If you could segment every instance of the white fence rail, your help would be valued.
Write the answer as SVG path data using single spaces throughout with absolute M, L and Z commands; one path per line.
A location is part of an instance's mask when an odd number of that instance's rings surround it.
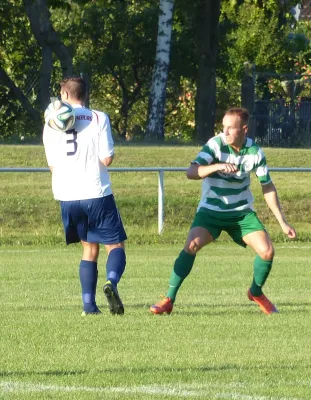
M 158 172 L 158 233 L 160 234 L 163 232 L 164 224 L 164 172 L 178 172 L 182 171 L 184 172 L 188 169 L 184 167 L 148 167 L 126 168 L 121 167 L 119 168 L 115 168 L 111 167 L 113 168 L 108 168 L 109 172 Z M 0 172 L 50 172 L 49 168 L 0 168 Z M 311 172 L 311 168 L 275 168 L 273 167 L 268 170 L 274 172 Z

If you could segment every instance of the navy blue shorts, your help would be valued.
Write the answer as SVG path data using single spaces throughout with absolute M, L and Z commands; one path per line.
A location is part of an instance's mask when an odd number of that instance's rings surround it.
M 93 199 L 70 201 L 61 201 L 61 211 L 66 240 L 66 244 L 76 243 L 82 241 L 91 243 L 114 244 L 120 243 L 127 239 L 121 218 L 115 203 L 113 194 L 105 197 Z

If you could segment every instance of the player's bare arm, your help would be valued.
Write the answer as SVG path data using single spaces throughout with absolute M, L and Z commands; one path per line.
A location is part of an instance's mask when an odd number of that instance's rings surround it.
M 278 196 L 277 191 L 273 183 L 271 181 L 270 183 L 262 186 L 262 190 L 264 198 L 269 208 L 273 213 L 280 225 L 283 231 L 289 238 L 294 239 L 297 235 L 295 230 L 292 226 L 288 224 L 282 211 Z
M 100 160 L 103 165 L 107 167 L 113 162 L 114 156 L 113 154 L 112 156 L 106 157 L 105 158 Z
M 207 165 L 199 165 L 195 163 L 192 163 L 188 169 L 187 172 L 187 178 L 195 180 L 202 179 L 218 171 L 225 173 L 232 174 L 230 173 L 235 173 L 239 170 L 235 164 L 227 163 L 218 163 Z

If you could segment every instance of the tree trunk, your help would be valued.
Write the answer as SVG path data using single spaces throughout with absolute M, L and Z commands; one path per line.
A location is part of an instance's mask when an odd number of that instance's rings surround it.
M 51 101 L 50 96 L 50 84 L 52 71 L 53 67 L 52 54 L 51 48 L 44 45 L 41 52 L 42 56 L 42 60 L 40 72 L 39 86 L 38 95 L 38 103 L 41 110 L 45 110 L 50 102 Z
M 90 100 L 90 86 L 91 78 L 89 73 L 85 73 L 81 72 L 80 75 L 84 80 L 86 84 L 87 89 L 87 93 L 86 98 L 84 103 L 85 105 L 85 107 L 89 108 Z
M 164 140 L 165 100 L 166 102 L 166 89 L 170 59 L 171 37 L 173 21 L 173 14 L 174 0 L 160 0 L 160 11 L 158 25 L 158 33 L 157 40 L 156 57 L 152 81 L 152 85 L 149 100 L 149 111 L 146 136 L 150 139 L 157 139 Z
M 216 61 L 218 45 L 218 31 L 220 11 L 220 0 L 200 0 L 197 10 L 196 19 L 196 45 L 198 65 L 197 90 L 195 114 L 196 128 L 196 141 L 201 144 L 205 143 L 208 139 L 214 135 L 216 96 Z
M 248 109 L 250 115 L 249 119 L 248 130 L 248 137 L 255 139 L 255 126 L 254 122 L 255 122 L 254 116 L 255 108 L 255 80 L 254 76 L 255 72 L 255 66 L 251 64 L 250 66 L 248 62 L 244 62 L 244 74 L 242 79 L 241 90 L 241 106 Z
M 58 35 L 55 31 L 50 20 L 50 14 L 47 3 L 47 0 L 22 0 L 28 17 L 30 21 L 30 25 L 33 33 L 42 50 L 43 59 L 40 74 L 40 82 L 43 86 L 39 88 L 40 96 L 40 108 L 44 111 L 47 101 L 47 96 L 49 96 L 49 90 L 47 90 L 47 82 L 50 82 L 50 78 L 52 70 L 52 58 L 50 52 L 51 51 L 56 54 L 60 61 L 62 69 L 62 73 L 64 77 L 71 75 L 73 70 L 72 65 L 72 58 L 66 46 L 61 41 Z

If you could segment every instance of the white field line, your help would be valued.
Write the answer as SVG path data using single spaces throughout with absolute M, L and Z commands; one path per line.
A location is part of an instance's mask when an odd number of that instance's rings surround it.
M 302 400 L 298 398 L 273 396 L 249 395 L 236 392 L 225 392 L 219 391 L 215 393 L 214 388 L 220 389 L 219 385 L 214 384 L 182 385 L 175 387 L 171 385 L 155 386 L 157 385 L 147 386 L 121 387 L 98 387 L 76 386 L 69 386 L 49 385 L 30 383 L 7 381 L 2 381 L 0 384 L 0 393 L 9 392 L 9 393 L 26 392 L 47 392 L 70 393 L 75 393 L 79 392 L 104 394 L 117 393 L 128 395 L 136 394 L 162 396 L 175 396 L 185 398 L 197 398 L 202 397 L 206 399 L 207 395 L 210 400 L 214 399 L 233 400 Z M 237 386 L 242 387 L 247 390 L 248 384 L 246 387 L 242 384 L 234 385 L 230 384 L 228 385 L 223 385 L 223 388 L 229 389 Z

